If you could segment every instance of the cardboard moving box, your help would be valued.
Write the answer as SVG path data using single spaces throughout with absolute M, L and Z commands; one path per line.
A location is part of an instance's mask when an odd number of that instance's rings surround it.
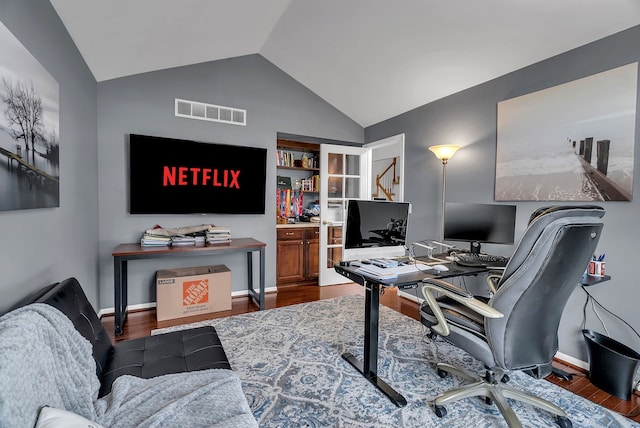
M 191 267 L 157 271 L 156 276 L 157 308 L 157 320 L 160 321 L 231 309 L 231 272 L 224 264 L 211 266 Z

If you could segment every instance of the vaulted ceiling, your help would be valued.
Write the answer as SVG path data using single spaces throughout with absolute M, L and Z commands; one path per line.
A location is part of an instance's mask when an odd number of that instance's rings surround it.
M 258 53 L 362 126 L 369 126 L 422 105 L 631 27 L 640 24 L 640 1 L 635 0 L 229 0 L 112 0 L 99 2 L 83 0 L 50 0 L 97 81 L 102 81 L 162 69 Z

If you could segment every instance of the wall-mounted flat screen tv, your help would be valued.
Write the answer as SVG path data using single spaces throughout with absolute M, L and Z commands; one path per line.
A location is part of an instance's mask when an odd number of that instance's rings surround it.
M 134 134 L 129 135 L 129 213 L 134 214 L 265 214 L 266 162 L 267 149 L 209 143 Z

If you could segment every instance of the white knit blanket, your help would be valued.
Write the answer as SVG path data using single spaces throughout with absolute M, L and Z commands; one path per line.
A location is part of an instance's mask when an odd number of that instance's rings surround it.
M 100 386 L 90 344 L 74 327 L 70 320 L 60 311 L 46 304 L 32 304 L 11 312 L 0 318 L 0 428 L 23 427 L 34 427 L 40 407 L 45 405 L 70 411 L 108 427 L 148 427 L 171 426 L 208 427 L 258 427 L 250 410 L 236 374 L 230 370 L 209 370 L 167 375 L 149 379 L 122 376 L 114 382 L 111 393 L 101 399 L 97 399 Z
M 121 376 L 114 382 L 111 394 L 99 400 L 98 406 L 100 415 L 97 421 L 106 427 L 204 427 L 231 428 L 258 427 L 257 421 L 252 414 L 241 387 L 240 380 L 233 371 L 222 369 L 207 370 L 166 375 L 148 379 L 143 379 L 130 376 Z

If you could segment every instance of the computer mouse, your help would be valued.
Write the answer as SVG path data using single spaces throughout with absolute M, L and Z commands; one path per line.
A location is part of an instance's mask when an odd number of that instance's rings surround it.
M 440 264 L 436 265 L 433 265 L 432 268 L 441 272 L 446 271 L 450 270 L 449 269 L 447 266 Z

